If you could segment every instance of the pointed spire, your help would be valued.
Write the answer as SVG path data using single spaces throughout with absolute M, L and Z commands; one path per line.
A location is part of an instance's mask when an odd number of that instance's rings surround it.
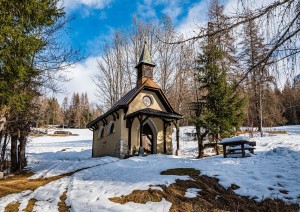
M 144 46 L 138 63 L 137 66 L 142 63 L 146 64 L 155 65 L 151 58 L 148 45 L 147 40 L 147 38 L 145 38 Z

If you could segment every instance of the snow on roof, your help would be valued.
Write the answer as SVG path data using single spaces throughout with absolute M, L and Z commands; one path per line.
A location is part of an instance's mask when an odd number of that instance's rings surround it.
M 231 142 L 244 141 L 250 141 L 249 138 L 248 138 L 244 136 L 238 136 L 229 138 L 221 139 L 223 140 L 219 143 L 222 144 Z

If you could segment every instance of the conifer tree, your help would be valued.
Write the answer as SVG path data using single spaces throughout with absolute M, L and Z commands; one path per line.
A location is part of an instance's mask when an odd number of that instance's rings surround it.
M 58 70 L 61 64 L 62 60 L 69 58 L 68 53 L 58 54 L 51 54 L 56 48 L 51 49 L 47 47 L 57 42 L 49 40 L 53 38 L 53 34 L 65 24 L 54 25 L 64 17 L 63 8 L 58 7 L 58 0 L 47 0 L 43 1 L 33 0 L 22 1 L 12 0 L 2 0 L 0 3 L 0 86 L 0 111 L 7 120 L 6 129 L 11 138 L 11 171 L 13 172 L 24 167 L 25 163 L 25 153 L 26 139 L 29 132 L 32 121 L 36 120 L 33 102 L 36 97 L 39 96 L 39 91 L 40 87 L 48 82 L 45 76 L 53 76 L 48 70 Z M 19 148 L 17 148 L 18 139 L 20 144 Z M 52 59 L 56 55 L 57 59 Z M 54 63 L 51 63 L 51 58 Z
M 226 33 L 208 37 L 203 46 L 202 51 L 197 60 L 196 78 L 199 86 L 198 95 L 196 106 L 197 111 L 193 119 L 196 126 L 199 150 L 199 157 L 202 157 L 202 146 L 203 138 L 209 133 L 213 134 L 216 145 L 216 153 L 219 154 L 218 145 L 217 143 L 221 136 L 227 136 L 233 133 L 243 120 L 243 113 L 244 101 L 235 90 L 232 83 L 233 79 L 229 80 L 228 73 L 232 74 L 236 63 L 234 56 L 235 50 L 233 47 L 233 42 L 230 31 L 227 31 Z M 226 24 L 227 20 L 226 16 L 224 14 L 224 7 L 220 5 L 218 0 L 213 0 L 210 5 L 209 12 L 209 18 L 208 29 L 210 33 L 218 31 L 222 24 Z
M 216 151 L 218 155 L 217 143 L 221 136 L 230 136 L 239 126 L 243 119 L 243 111 L 244 101 L 234 89 L 233 85 L 228 83 L 227 76 L 228 68 L 221 65 L 223 58 L 223 50 L 211 40 L 203 47 L 203 52 L 198 59 L 198 66 L 196 71 L 198 79 L 201 84 L 200 89 L 204 94 L 203 99 L 205 103 L 205 106 L 202 112 L 197 118 L 196 120 L 201 120 L 202 127 L 206 129 L 216 137 Z

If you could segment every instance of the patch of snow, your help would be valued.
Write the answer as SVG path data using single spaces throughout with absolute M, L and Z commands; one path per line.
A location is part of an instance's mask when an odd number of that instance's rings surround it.
M 193 198 L 197 197 L 198 193 L 202 191 L 201 189 L 195 188 L 188 188 L 184 196 L 185 197 L 189 198 Z
M 248 138 L 244 136 L 236 136 L 234 137 L 222 139 L 223 140 L 219 143 L 222 144 L 233 142 L 242 141 L 240 142 L 245 141 L 249 141 L 249 138 Z

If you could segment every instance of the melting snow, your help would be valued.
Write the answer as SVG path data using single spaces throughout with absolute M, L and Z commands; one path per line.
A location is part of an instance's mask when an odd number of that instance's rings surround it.
M 38 199 L 33 210 L 38 211 L 57 211 L 57 204 L 63 192 L 67 191 L 67 204 L 72 206 L 72 211 L 168 211 L 172 204 L 164 199 L 160 202 L 149 202 L 145 204 L 128 203 L 123 205 L 112 202 L 108 198 L 130 194 L 133 190 L 150 188 L 155 189 L 157 185 L 174 183 L 176 179 L 189 179 L 188 176 L 159 175 L 161 171 L 174 168 L 195 168 L 200 170 L 202 174 L 218 178 L 223 186 L 228 187 L 236 183 L 240 188 L 234 191 L 241 195 L 246 195 L 261 200 L 268 197 L 275 198 L 280 198 L 286 201 L 300 203 L 300 155 L 300 134 L 286 134 L 264 137 L 257 137 L 249 139 L 257 144 L 255 153 L 252 157 L 244 158 L 225 158 L 221 155 L 202 159 L 192 159 L 197 153 L 197 142 L 193 140 L 193 135 L 186 132 L 193 132 L 194 128 L 190 127 L 183 127 L 181 133 L 181 141 L 180 145 L 183 157 L 160 155 L 153 155 L 145 157 L 134 157 L 124 160 L 110 157 L 96 158 L 91 158 L 91 143 L 92 133 L 88 130 L 67 130 L 80 135 L 66 137 L 48 136 L 34 137 L 28 145 L 28 157 L 29 167 L 36 173 L 32 178 L 54 176 L 84 168 L 88 168 L 72 175 L 50 183 L 33 191 L 26 191 L 0 198 L 0 212 L 10 202 L 17 201 L 21 203 L 19 210 L 24 209 L 31 198 Z M 196 195 L 199 191 L 192 188 L 187 190 L 186 196 Z M 300 127 L 293 126 L 292 131 L 297 131 Z M 287 130 L 288 126 L 283 128 Z
M 197 197 L 198 193 L 202 191 L 201 189 L 195 188 L 188 188 L 184 196 L 188 198 L 193 198 Z

